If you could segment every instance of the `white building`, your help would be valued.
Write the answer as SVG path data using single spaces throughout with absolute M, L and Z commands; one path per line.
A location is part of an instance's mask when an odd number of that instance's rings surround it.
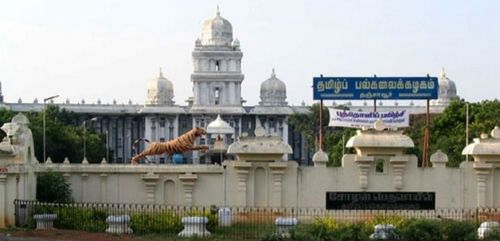
M 78 114 L 80 118 L 75 122 L 79 123 L 97 116 L 97 122 L 91 126 L 101 133 L 107 133 L 109 148 L 114 151 L 109 163 L 128 163 L 134 154 L 132 146 L 135 140 L 143 138 L 153 141 L 165 141 L 173 139 L 194 127 L 205 127 L 219 116 L 235 130 L 225 143 L 229 144 L 245 133 L 254 133 L 258 118 L 268 134 L 279 136 L 293 148 L 293 153 L 287 158 L 296 160 L 301 164 L 311 164 L 312 155 L 304 140 L 287 122 L 287 116 L 295 113 L 308 111 L 306 106 L 288 106 L 286 99 L 286 84 L 278 78 L 273 68 L 270 78 L 261 83 L 259 104 L 255 106 L 244 106 L 245 101 L 242 96 L 241 85 L 244 79 L 241 67 L 243 55 L 239 40 L 233 37 L 232 24 L 217 11 L 215 17 L 203 22 L 201 37 L 195 41 L 195 47 L 192 53 L 193 63 L 193 70 L 191 77 L 193 84 L 193 96 L 188 99 L 188 106 L 177 105 L 173 100 L 175 91 L 173 82 L 165 77 L 161 69 L 158 76 L 151 80 L 147 87 L 147 99 L 145 105 L 120 105 L 115 101 L 111 104 L 103 104 L 99 101 L 95 104 L 88 104 L 83 100 L 79 103 L 70 103 L 68 99 L 63 103 L 51 103 Z M 440 77 L 440 91 L 438 100 L 432 102 L 434 112 L 441 112 L 451 99 L 456 97 L 456 86 L 443 72 Z M 45 104 L 35 99 L 33 103 L 24 103 L 20 98 L 18 103 L 1 103 L 8 109 L 21 112 L 42 111 Z M 380 111 L 391 109 L 410 109 L 410 113 L 423 113 L 426 107 L 411 105 L 406 106 L 394 105 L 390 106 L 386 105 L 376 107 Z M 210 160 L 196 152 L 184 154 L 187 163 L 204 163 Z M 353 110 L 371 110 L 372 106 L 366 105 L 352 106 Z M 166 163 L 171 161 L 163 157 L 153 157 L 155 162 Z M 213 144 L 215 136 L 211 136 L 208 140 L 200 139 L 202 143 Z M 3 99 L 0 84 L 0 103 Z

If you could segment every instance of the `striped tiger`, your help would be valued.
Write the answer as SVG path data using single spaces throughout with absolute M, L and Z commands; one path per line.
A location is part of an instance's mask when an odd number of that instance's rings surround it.
M 144 151 L 137 155 L 133 157 L 131 163 L 134 164 L 138 164 L 141 159 L 147 156 L 152 155 L 159 155 L 165 153 L 169 155 L 176 153 L 182 153 L 187 151 L 198 150 L 207 150 L 209 147 L 205 145 L 195 146 L 194 143 L 196 138 L 206 134 L 205 129 L 196 127 L 187 132 L 171 141 L 163 142 L 151 142 L 148 147 Z

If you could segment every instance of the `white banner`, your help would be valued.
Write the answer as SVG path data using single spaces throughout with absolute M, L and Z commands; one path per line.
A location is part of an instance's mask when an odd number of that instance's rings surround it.
M 329 126 L 342 127 L 360 128 L 365 127 L 372 128 L 375 121 L 379 119 L 383 120 L 386 126 L 391 127 L 409 127 L 409 114 L 407 110 L 392 111 L 386 112 L 361 112 L 345 110 L 329 108 L 330 118 Z

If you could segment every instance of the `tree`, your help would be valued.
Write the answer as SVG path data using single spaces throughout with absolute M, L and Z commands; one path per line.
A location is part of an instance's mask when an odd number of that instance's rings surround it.
M 335 127 L 328 127 L 329 119 L 329 113 L 328 108 L 323 107 L 323 120 L 322 124 L 323 132 L 323 149 L 329 156 L 329 166 L 341 166 L 342 152 L 352 153 L 352 149 L 345 149 L 345 143 L 349 138 L 355 134 L 355 129 Z M 300 113 L 294 114 L 289 117 L 289 122 L 292 128 L 300 133 L 307 143 L 307 147 L 311 151 L 315 151 L 318 149 L 319 127 L 319 116 L 320 104 L 315 104 L 310 107 L 308 113 Z M 346 107 L 340 106 L 341 109 L 347 109 Z
M 289 117 L 289 122 L 293 129 L 299 132 L 302 136 L 307 142 L 310 148 L 314 150 L 317 149 L 317 141 L 319 134 L 319 116 L 320 104 L 313 104 L 309 109 L 308 113 L 298 113 L 294 114 Z M 328 109 L 324 107 L 323 110 L 323 130 L 325 130 L 328 124 L 329 118 Z
M 10 122 L 13 117 L 14 117 L 16 113 L 12 111 L 8 110 L 4 108 L 1 108 L 0 111 L 0 128 L 4 123 L 9 122 Z M 5 136 L 5 133 L 2 131 L 0 131 L 0 137 L 2 140 Z
M 62 174 L 54 172 L 50 170 L 40 174 L 37 179 L 37 200 L 43 202 L 54 202 L 63 203 L 72 202 L 72 191 L 69 184 L 65 180 Z
M 448 166 L 457 167 L 465 158 L 461 153 L 466 143 L 466 120 L 465 105 L 469 104 L 469 143 L 471 143 L 473 138 L 479 137 L 481 133 L 489 133 L 495 126 L 500 125 L 500 101 L 496 100 L 486 100 L 481 102 L 473 103 L 468 103 L 463 100 L 453 100 L 442 114 L 431 114 L 430 135 L 430 150 L 431 154 L 439 149 L 448 155 L 449 159 Z M 352 153 L 353 150 L 345 148 L 342 136 L 346 141 L 355 134 L 355 129 L 345 128 L 335 128 L 327 126 L 329 118 L 327 108 L 324 108 L 323 124 L 324 132 L 324 151 L 328 153 L 329 157 L 329 165 L 338 167 L 341 163 L 342 153 L 344 149 L 347 153 Z M 292 128 L 300 133 L 306 140 L 311 151 L 316 150 L 316 142 L 319 131 L 319 105 L 315 104 L 309 108 L 309 112 L 302 114 L 295 114 L 289 117 L 289 121 Z M 415 147 L 406 151 L 407 154 L 413 154 L 417 156 L 420 164 L 421 162 L 424 138 L 425 124 L 425 114 L 410 115 L 410 127 L 404 129 L 405 134 L 409 136 L 415 143 Z
M 500 102 L 496 99 L 492 101 L 487 100 L 475 103 L 468 103 L 463 100 L 453 100 L 442 114 L 435 117 L 431 124 L 431 154 L 439 149 L 448 154 L 449 160 L 448 166 L 456 167 L 466 158 L 461 153 L 466 143 L 466 104 L 469 104 L 469 144 L 475 138 L 479 137 L 481 133 L 488 133 L 496 126 L 500 124 Z
M 46 109 L 46 156 L 51 158 L 53 162 L 63 162 L 66 156 L 72 162 L 81 162 L 83 159 L 83 134 L 84 130 L 82 125 L 76 125 L 77 115 L 64 109 L 60 110 L 58 106 L 48 105 Z M 102 158 L 106 156 L 105 136 L 95 133 L 87 124 L 86 129 L 86 151 L 89 162 L 99 162 Z M 25 113 L 30 121 L 30 128 L 32 131 L 35 148 L 35 156 L 42 162 L 44 162 L 43 157 L 43 112 L 32 112 Z M 5 122 L 9 122 L 15 113 L 7 110 L 0 110 L 0 120 L 2 125 Z

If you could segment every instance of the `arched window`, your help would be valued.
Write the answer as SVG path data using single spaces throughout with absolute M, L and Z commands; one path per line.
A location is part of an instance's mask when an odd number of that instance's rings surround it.
M 217 60 L 215 63 L 215 71 L 220 71 L 220 62 Z
M 219 91 L 219 87 L 216 87 L 215 90 L 214 94 L 215 100 L 215 105 L 218 105 L 219 103 L 220 94 Z

